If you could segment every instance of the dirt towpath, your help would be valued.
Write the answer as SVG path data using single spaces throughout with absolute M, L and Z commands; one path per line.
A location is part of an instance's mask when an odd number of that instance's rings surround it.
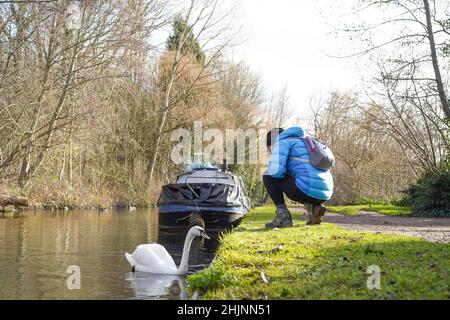
M 420 217 L 398 216 L 390 216 L 372 212 L 362 211 L 360 215 L 352 216 L 327 212 L 322 221 L 336 224 L 347 229 L 370 232 L 396 234 L 412 236 L 421 238 L 431 242 L 444 243 L 450 243 L 450 218 L 434 218 Z M 292 212 L 298 212 L 305 213 L 304 208 L 292 208 Z M 300 218 L 300 220 L 306 220 L 306 216 Z

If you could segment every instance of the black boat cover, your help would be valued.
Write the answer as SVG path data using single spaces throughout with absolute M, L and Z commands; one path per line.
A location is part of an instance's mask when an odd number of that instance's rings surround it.
M 165 205 L 178 205 L 214 207 L 243 207 L 249 210 L 250 206 L 242 188 L 237 185 L 215 184 L 204 183 L 194 184 L 169 184 L 163 186 L 160 197 L 158 201 L 158 206 Z

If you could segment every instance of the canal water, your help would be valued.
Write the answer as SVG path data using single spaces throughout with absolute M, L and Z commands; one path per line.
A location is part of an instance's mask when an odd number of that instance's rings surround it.
M 178 266 L 180 262 L 186 231 L 174 231 L 159 228 L 157 210 L 138 210 L 134 212 L 122 211 L 112 211 L 101 213 L 94 211 L 78 211 L 62 212 L 34 211 L 11 215 L 0 215 L 0 300 L 11 299 L 186 299 L 185 284 L 185 277 L 133 273 L 124 256 L 125 252 L 132 253 L 138 244 L 157 243 L 163 245 L 172 256 Z M 191 248 L 189 273 L 194 273 L 209 265 L 213 259 L 218 245 L 217 234 L 208 234 L 213 240 L 195 239 Z M 80 272 L 80 289 L 73 289 L 73 281 L 74 270 Z

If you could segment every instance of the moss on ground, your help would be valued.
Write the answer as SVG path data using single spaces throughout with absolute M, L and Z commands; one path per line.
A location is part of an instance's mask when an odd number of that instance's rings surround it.
M 332 224 L 325 223 L 319 226 L 306 227 L 304 222 L 297 221 L 293 228 L 267 231 L 261 227 L 273 217 L 274 208 L 267 207 L 254 209 L 244 220 L 240 227 L 222 237 L 218 255 L 212 266 L 188 278 L 189 289 L 201 291 L 204 299 L 450 299 L 450 244 L 430 243 L 416 238 L 394 235 L 366 233 L 345 230 Z M 367 289 L 368 266 L 377 265 L 381 270 L 381 290 L 371 290 Z M 284 249 L 278 251 L 273 249 L 282 244 Z M 267 279 L 263 280 L 262 272 Z

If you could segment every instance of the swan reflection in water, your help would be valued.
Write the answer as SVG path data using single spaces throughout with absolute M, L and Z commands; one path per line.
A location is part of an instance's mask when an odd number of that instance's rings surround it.
M 136 299 L 140 299 L 157 300 L 167 298 L 176 298 L 177 293 L 179 293 L 179 300 L 187 300 L 185 278 L 184 276 L 166 275 L 151 274 L 138 272 L 134 273 L 131 272 L 126 275 L 126 280 L 134 291 Z

